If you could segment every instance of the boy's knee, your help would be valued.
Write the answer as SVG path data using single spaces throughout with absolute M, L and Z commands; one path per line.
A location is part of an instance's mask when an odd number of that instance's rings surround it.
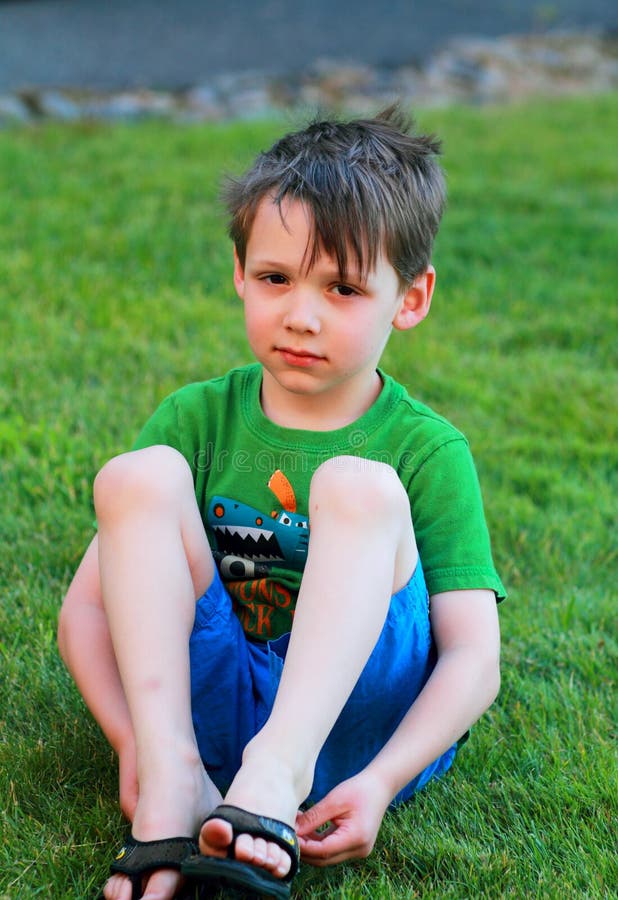
M 315 471 L 311 484 L 310 505 L 310 512 L 325 508 L 333 511 L 338 515 L 355 517 L 360 521 L 370 522 L 400 515 L 409 516 L 409 501 L 397 473 L 390 465 L 374 460 L 350 456 L 338 456 L 328 460 Z
M 122 454 L 109 460 L 98 473 L 94 482 L 94 501 L 97 517 L 100 519 L 135 503 L 152 505 L 158 501 L 169 501 L 180 496 L 184 488 L 193 490 L 191 471 L 184 457 L 173 448 L 161 445 Z

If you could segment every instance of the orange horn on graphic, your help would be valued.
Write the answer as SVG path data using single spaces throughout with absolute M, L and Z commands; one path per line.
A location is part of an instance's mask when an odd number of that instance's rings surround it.
M 283 509 L 288 512 L 296 513 L 296 497 L 292 486 L 288 479 L 281 470 L 276 470 L 268 482 L 268 487 L 278 499 Z

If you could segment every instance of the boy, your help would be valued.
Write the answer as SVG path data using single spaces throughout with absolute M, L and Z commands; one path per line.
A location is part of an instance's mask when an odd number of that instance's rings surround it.
M 209 382 L 188 386 L 166 399 L 144 427 L 132 451 L 110 461 L 95 478 L 94 497 L 99 529 L 69 588 L 60 617 L 59 648 L 87 703 L 119 757 L 121 807 L 132 823 L 132 835 L 118 855 L 104 897 L 166 900 L 178 894 L 184 876 L 286 898 L 300 855 L 314 865 L 328 865 L 370 853 L 386 809 L 450 768 L 460 737 L 493 701 L 499 685 L 499 634 L 495 601 L 505 594 L 493 564 L 475 471 L 464 437 L 377 368 L 391 329 L 413 329 L 429 312 L 435 277 L 430 252 L 445 201 L 436 140 L 414 134 L 396 107 L 371 120 L 317 123 L 276 143 L 226 192 L 234 247 L 234 285 L 244 307 L 248 340 L 258 362 Z M 191 841 L 199 833 L 199 854 Z

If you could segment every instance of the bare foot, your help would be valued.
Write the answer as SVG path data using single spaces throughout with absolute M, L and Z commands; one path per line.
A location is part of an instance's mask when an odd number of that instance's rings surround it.
M 194 837 L 203 820 L 221 800 L 221 795 L 206 773 L 198 759 L 180 769 L 177 763 L 163 766 L 164 772 L 152 777 L 147 785 L 140 782 L 140 796 L 131 830 L 135 840 L 146 841 L 178 836 Z M 142 900 L 173 900 L 183 882 L 179 872 L 171 869 L 162 869 L 155 872 L 146 879 Z M 116 873 L 108 879 L 103 892 L 105 900 L 132 900 L 132 887 L 128 877 Z
M 259 815 L 281 820 L 293 828 L 299 806 L 310 787 L 296 785 L 293 775 L 280 760 L 271 755 L 261 756 L 249 746 L 243 757 L 243 764 L 225 797 L 225 803 Z M 266 869 L 279 878 L 285 877 L 290 869 L 291 857 L 280 845 L 243 833 L 237 839 L 235 845 L 235 859 Z M 213 819 L 202 826 L 199 841 L 200 852 L 207 856 L 226 857 L 233 838 L 232 826 L 223 819 Z

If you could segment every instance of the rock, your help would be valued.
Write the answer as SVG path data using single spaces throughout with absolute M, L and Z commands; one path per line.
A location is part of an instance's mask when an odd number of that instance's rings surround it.
M 209 121 L 216 121 L 225 117 L 225 110 L 218 93 L 211 85 L 205 84 L 200 84 L 186 92 L 184 96 L 184 104 L 186 112 L 185 118 Z
M 81 111 L 79 105 L 74 102 L 70 97 L 60 91 L 50 90 L 46 90 L 39 93 L 37 103 L 39 114 L 47 118 L 51 118 L 64 121 L 77 121 L 81 116 Z
M 27 106 L 23 103 L 19 97 L 11 94 L 0 94 L 0 126 L 8 124 L 24 123 L 31 119 L 31 113 Z
M 157 117 L 168 117 L 175 112 L 176 104 L 174 97 L 168 93 L 143 90 L 134 92 L 130 91 L 122 92 L 118 94 L 99 97 L 90 97 L 83 105 L 83 112 L 86 117 L 113 120 L 132 120 Z
M 276 111 L 272 103 L 270 92 L 265 85 L 257 85 L 253 87 L 248 87 L 229 94 L 227 98 L 227 111 L 232 118 L 249 119 L 272 115 Z
M 134 120 L 160 116 L 178 121 L 216 121 L 233 118 L 248 119 L 280 116 L 284 110 L 308 113 L 343 110 L 361 114 L 384 106 L 397 99 L 412 106 L 442 106 L 456 102 L 487 103 L 508 102 L 539 94 L 554 95 L 613 90 L 618 86 L 618 38 L 593 32 L 570 31 L 496 38 L 461 37 L 448 43 L 423 68 L 412 64 L 396 67 L 372 67 L 355 62 L 319 59 L 306 71 L 270 76 L 258 71 L 229 72 L 181 91 L 133 90 L 114 94 L 64 90 L 26 90 L 14 95 L 0 94 L 0 125 L 45 118 L 75 121 L 82 119 Z

